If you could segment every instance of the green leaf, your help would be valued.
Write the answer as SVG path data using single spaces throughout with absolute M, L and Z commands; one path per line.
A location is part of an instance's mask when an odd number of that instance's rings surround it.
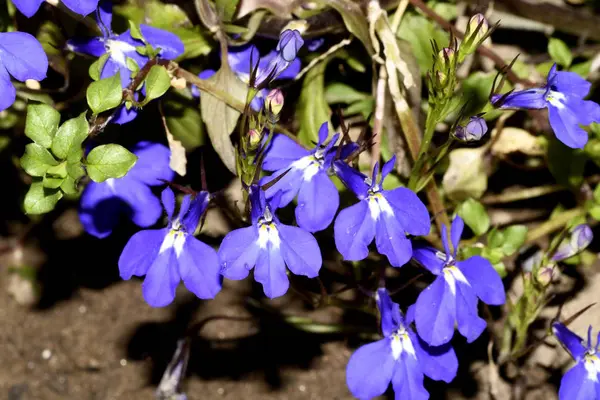
M 440 47 L 445 47 L 449 40 L 448 34 L 431 21 L 422 15 L 410 13 L 406 13 L 403 17 L 396 37 L 403 39 L 409 43 L 417 60 L 421 75 L 425 75 L 433 66 L 432 47 L 431 40 L 435 41 Z
M 140 29 L 139 25 L 130 20 L 129 23 L 130 32 L 130 36 L 134 39 L 137 39 L 145 43 L 146 42 Z
M 505 240 L 505 236 L 503 231 L 493 228 L 488 234 L 488 238 L 487 242 L 489 248 L 497 248 L 502 246 Z
M 466 102 L 461 102 L 466 105 L 463 114 L 466 115 L 472 115 L 481 111 L 489 102 L 489 96 L 496 76 L 496 72 L 490 73 L 486 73 L 479 71 L 469 75 L 462 83 L 462 97 Z M 485 119 L 494 119 L 500 116 L 503 112 L 502 110 L 490 108 L 485 115 Z M 505 90 L 509 90 L 512 88 L 508 82 L 504 86 Z
M 203 145 L 205 141 L 204 125 L 202 121 L 202 116 L 198 108 L 195 100 L 187 98 L 180 94 L 182 91 L 173 90 L 167 97 L 163 103 L 163 107 L 166 123 L 175 140 L 180 141 L 187 151 L 191 151 Z
M 85 175 L 85 171 L 82 166 L 80 162 L 67 163 L 67 175 L 60 187 L 64 193 L 69 195 L 73 195 L 78 193 L 77 186 L 78 181 Z
M 47 149 L 36 143 L 31 143 L 25 146 L 25 152 L 20 161 L 22 167 L 29 175 L 37 177 L 43 177 L 49 167 L 50 168 L 59 164 L 58 163 Z
M 151 68 L 145 80 L 146 90 L 146 97 L 144 100 L 143 104 L 147 104 L 148 102 L 161 96 L 169 89 L 170 85 L 170 78 L 168 73 L 165 67 L 157 65 L 151 66 Z
M 569 48 L 562 40 L 555 38 L 550 38 L 548 45 L 548 52 L 551 58 L 558 64 L 566 68 L 570 66 L 573 60 L 573 57 Z
M 370 55 L 374 55 L 374 51 L 369 33 L 369 25 L 365 14 L 361 9 L 360 5 L 356 2 L 351 0 L 318 0 L 318 3 L 335 9 L 341 15 L 347 29 L 362 42 Z
M 50 106 L 43 104 L 30 104 L 27 108 L 27 113 L 25 125 L 25 135 L 44 148 L 50 148 L 54 137 L 57 131 L 61 116 L 60 113 Z
M 495 263 L 492 265 L 501 278 L 503 278 L 507 276 L 507 272 L 505 264 L 502 262 L 497 262 L 499 263 Z
M 323 122 L 329 121 L 331 111 L 325 99 L 324 76 L 326 67 L 328 62 L 331 58 L 329 57 L 308 71 L 303 81 L 300 96 L 296 108 L 297 115 L 299 116 L 299 129 L 298 138 L 300 142 L 306 145 L 312 146 L 312 143 L 318 141 L 318 131 Z
M 41 214 L 46 213 L 52 210 L 60 199 L 62 198 L 63 194 L 59 189 L 50 189 L 44 188 L 42 180 L 34 180 L 34 181 L 31 185 L 29 190 L 26 195 L 24 201 L 24 209 L 26 214 Z
M 203 34 L 201 29 L 198 25 L 192 28 L 180 28 L 172 30 L 173 33 L 177 34 L 184 44 L 184 53 L 177 58 L 178 61 L 196 58 L 200 56 L 207 55 L 212 51 L 212 46 L 211 46 L 208 38 Z
M 218 14 L 224 22 L 228 22 L 232 21 L 236 11 L 238 4 L 241 0 L 215 0 L 215 6 Z
M 127 68 L 130 72 L 131 70 L 130 76 L 133 76 L 139 72 L 140 68 L 140 67 L 137 62 L 137 61 L 132 58 L 128 57 L 126 57 L 126 62 Z
M 92 180 L 96 182 L 103 182 L 110 178 L 119 178 L 124 176 L 135 164 L 137 157 L 122 146 L 115 144 L 109 144 L 96 147 L 89 152 L 86 161 L 87 173 Z
M 202 93 L 200 104 L 202 117 L 206 125 L 207 131 L 213 147 L 226 167 L 234 174 L 236 174 L 236 157 L 233 145 L 229 136 L 233 132 L 241 112 L 229 106 L 224 102 L 208 93 Z M 247 91 L 247 86 L 241 81 L 236 76 L 229 68 L 227 64 L 222 64 L 221 68 L 211 77 L 207 81 L 212 83 L 218 88 L 226 90 L 229 94 L 243 103 L 245 103 Z
M 94 114 L 98 114 L 105 111 L 115 108 L 121 104 L 123 96 L 122 93 L 123 93 L 121 85 L 120 70 L 114 76 L 93 82 L 89 85 L 86 92 L 87 102 Z
M 99 58 L 91 64 L 88 70 L 89 75 L 94 81 L 98 81 L 100 78 L 101 72 L 105 64 L 108 59 L 109 55 L 107 52 L 106 54 L 104 54 Z
M 457 209 L 458 214 L 464 221 L 467 226 L 472 230 L 475 235 L 479 236 L 487 232 L 490 226 L 490 219 L 483 205 L 478 201 L 472 198 L 470 198 L 459 205 Z
M 504 255 L 509 256 L 515 253 L 525 242 L 528 230 L 526 226 L 522 225 L 512 225 L 504 230 L 504 234 L 505 240 L 502 246 L 502 248 Z
M 77 117 L 66 121 L 58 130 L 52 142 L 51 150 L 56 157 L 61 160 L 67 159 L 70 161 L 75 161 L 81 159 L 83 153 L 81 147 L 82 143 L 88 137 L 89 125 L 84 112 Z
M 51 189 L 55 189 L 60 187 L 67 176 L 67 162 L 63 162 L 58 165 L 48 168 L 47 172 L 43 178 L 43 187 Z
M 352 87 L 343 83 L 336 82 L 328 85 L 325 90 L 325 98 L 328 104 L 334 104 L 338 103 L 349 104 L 362 100 L 372 98 L 370 94 L 362 92 L 360 92 Z

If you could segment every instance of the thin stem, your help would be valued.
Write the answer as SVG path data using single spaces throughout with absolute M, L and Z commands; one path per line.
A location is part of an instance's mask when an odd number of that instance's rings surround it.
M 539 197 L 549 194 L 565 190 L 567 190 L 567 188 L 563 186 L 555 184 L 546 185 L 522 189 L 508 189 L 500 194 L 492 195 L 488 195 L 482 198 L 481 202 L 488 205 L 495 204 L 508 203 L 523 200 Z
M 371 151 L 371 157 L 372 159 L 370 172 L 374 169 L 376 164 L 379 162 L 381 154 L 381 137 L 385 107 L 386 93 L 387 79 L 388 77 L 385 65 L 381 65 L 379 69 L 379 76 L 376 87 L 376 93 L 375 97 L 376 99 L 374 120 L 372 133 L 373 135 L 373 145 Z
M 531 243 L 544 236 L 561 229 L 568 223 L 573 219 L 577 217 L 585 214 L 585 209 L 579 207 L 564 212 L 543 223 L 535 228 L 529 231 L 527 235 L 526 243 Z

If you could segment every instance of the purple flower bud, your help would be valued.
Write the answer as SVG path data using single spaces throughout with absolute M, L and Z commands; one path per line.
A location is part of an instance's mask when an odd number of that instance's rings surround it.
M 571 237 L 564 241 L 559 245 L 558 249 L 552 258 L 555 261 L 560 261 L 571 257 L 581 252 L 590 244 L 593 239 L 593 233 L 590 227 L 585 224 L 580 224 L 571 230 Z
M 487 133 L 488 129 L 487 125 L 485 121 L 482 117 L 476 116 L 472 116 L 466 126 L 457 126 L 454 136 L 459 140 L 467 142 L 471 142 L 481 140 L 483 136 Z
M 451 48 L 443 48 L 443 49 L 439 51 L 438 55 L 441 65 L 443 68 L 447 67 L 451 65 L 455 56 L 455 50 Z
M 480 13 L 473 15 L 468 24 L 467 33 L 474 35 L 474 41 L 478 42 L 484 38 L 489 29 L 488 23 L 485 17 Z M 478 29 L 479 25 L 481 27 Z
M 254 129 L 250 129 L 248 132 L 248 136 L 249 140 L 248 142 L 251 149 L 257 149 L 261 141 L 261 134 L 258 130 Z
M 271 113 L 275 115 L 279 115 L 283 107 L 284 103 L 284 98 L 283 94 L 280 89 L 272 89 L 268 94 L 266 98 L 266 102 L 267 108 Z
M 296 58 L 298 50 L 303 46 L 304 42 L 301 36 L 299 31 L 295 30 L 286 30 L 281 33 L 279 41 L 277 45 L 276 49 L 280 54 L 283 59 L 288 62 L 292 62 Z

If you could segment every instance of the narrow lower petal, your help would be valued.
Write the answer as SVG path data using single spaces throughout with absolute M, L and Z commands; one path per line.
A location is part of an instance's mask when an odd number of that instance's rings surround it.
M 0 61 L 0 111 L 4 110 L 11 106 L 16 100 L 16 90 L 12 82 L 8 73 L 5 68 Z
M 586 131 L 579 126 L 579 122 L 577 117 L 569 108 L 564 105 L 560 108 L 551 105 L 548 107 L 550 124 L 558 140 L 567 146 L 573 148 L 583 148 L 588 140 L 588 135 Z
M 174 213 L 176 202 L 175 195 L 172 189 L 168 186 L 161 192 L 161 202 L 167 214 L 168 220 L 171 221 L 173 220 Z
M 334 226 L 334 236 L 336 247 L 345 260 L 358 261 L 366 258 L 369 252 L 368 245 L 372 242 L 375 235 L 375 221 L 372 219 L 367 201 L 363 200 L 356 204 L 341 211 L 336 218 Z
M 419 361 L 410 354 L 404 353 L 398 361 L 392 379 L 392 383 L 395 395 L 395 399 L 400 400 L 425 400 L 429 399 L 429 394 L 423 386 L 424 376 Z
M 516 91 L 507 95 L 504 99 L 503 103 L 498 105 L 501 108 L 513 108 L 536 109 L 542 109 L 547 107 L 547 102 L 545 98 L 546 92 L 546 88 L 534 88 L 521 91 Z M 494 104 L 500 100 L 504 95 L 493 95 L 490 101 Z
M 559 394 L 559 400 L 590 400 L 597 399 L 597 395 L 596 382 L 588 378 L 588 372 L 585 366 L 585 361 L 580 361 L 575 366 L 565 373 L 561 381 L 558 396 Z
M 117 225 L 122 214 L 126 209 L 126 207 L 121 199 L 117 197 L 107 182 L 100 183 L 92 182 L 85 187 L 80 200 L 79 213 L 80 220 L 84 228 L 87 233 L 98 238 L 104 238 L 110 235 L 112 231 Z
M 554 334 L 559 340 L 568 350 L 573 358 L 577 360 L 581 359 L 585 354 L 587 350 L 583 343 L 585 341 L 579 336 L 570 330 L 563 324 L 559 322 L 555 322 L 552 326 L 553 332 Z
M 376 245 L 379 253 L 386 255 L 391 265 L 395 267 L 400 267 L 408 262 L 413 255 L 411 242 L 407 239 L 402 227 L 393 216 L 382 213 L 376 223 Z
M 206 191 L 200 191 L 195 195 L 190 204 L 188 211 L 182 217 L 182 223 L 188 233 L 193 234 L 196 230 L 201 221 L 202 217 L 208 208 L 210 201 L 210 194 Z
M 165 185 L 165 181 L 170 181 L 174 179 L 175 174 L 169 166 L 169 162 L 171 153 L 168 147 L 162 144 L 143 141 L 138 144 L 131 149 L 138 158 L 136 165 L 127 173 L 131 176 L 134 177 L 139 181 L 151 186 Z
M 22 82 L 28 79 L 33 79 L 39 81 L 43 80 L 46 76 L 48 65 L 48 59 L 41 45 L 36 38 L 27 33 L 21 32 L 5 32 L 0 34 L 0 62 L 14 78 Z
M 458 215 L 454 217 L 451 226 L 451 241 L 453 248 L 453 253 L 455 257 L 459 246 L 460 239 L 464 228 L 464 220 Z
M 428 212 L 425 206 L 415 193 L 406 188 L 397 188 L 393 190 L 381 192 L 393 208 L 395 217 L 406 232 L 415 235 L 425 235 L 429 234 L 431 224 Z
M 298 193 L 298 204 L 295 210 L 296 219 L 299 226 L 311 232 L 319 231 L 327 228 L 333 220 L 339 206 L 339 195 L 337 189 L 325 171 L 321 170 L 308 181 L 303 181 Z
M 304 148 L 299 144 L 290 138 L 282 134 L 275 134 L 268 146 L 267 152 L 263 162 L 263 169 L 267 171 L 275 171 L 287 168 L 295 161 L 310 155 L 310 152 Z
M 168 228 L 157 230 L 142 230 L 133 235 L 128 242 L 122 252 L 118 262 L 121 279 L 127 280 L 134 276 L 142 276 L 146 274 L 158 255 L 159 250 L 168 232 Z
M 38 10 L 40 6 L 45 0 L 12 0 L 12 2 L 17 9 L 24 15 L 30 19 Z
M 503 284 L 499 275 L 488 260 L 480 256 L 474 256 L 463 261 L 457 262 L 457 267 L 463 274 L 466 278 L 475 294 L 485 303 L 489 305 L 500 305 L 505 304 L 506 296 Z
M 85 16 L 92 12 L 96 9 L 98 4 L 98 0 L 62 0 L 66 7 L 78 14 Z
M 376 293 L 375 297 L 381 320 L 381 327 L 384 337 L 390 337 L 398 327 L 400 324 L 404 325 L 399 309 L 399 305 L 393 302 L 385 288 L 379 288 Z
M 93 37 L 91 38 L 74 38 L 67 41 L 67 48 L 71 51 L 78 53 L 90 55 L 96 57 L 100 57 L 106 53 L 106 49 L 103 41 L 98 37 Z
M 249 271 L 256 265 L 260 249 L 258 245 L 258 233 L 255 227 L 251 227 L 243 228 L 232 231 L 226 235 L 222 242 L 218 251 L 218 255 L 220 262 L 222 275 L 229 279 L 236 280 L 241 280 L 248 276 Z
M 415 334 L 410 332 L 410 338 L 415 348 L 420 367 L 425 375 L 432 379 L 449 383 L 456 377 L 458 366 L 458 362 L 456 354 L 450 343 L 443 345 L 433 347 L 429 345 Z
M 368 191 L 370 187 L 366 182 L 367 176 L 346 164 L 342 161 L 338 160 L 333 162 L 333 169 L 335 173 L 345 186 L 353 192 L 359 200 L 365 199 L 368 195 Z
M 175 292 L 180 280 L 175 251 L 176 250 L 172 247 L 162 252 L 160 252 L 148 270 L 142 286 L 142 291 L 144 298 L 149 305 L 153 307 L 164 307 L 171 303 L 175 297 Z
M 466 338 L 468 343 L 470 343 L 477 339 L 485 329 L 487 326 L 487 322 L 478 316 L 477 298 L 471 287 L 464 283 L 456 280 L 456 318 L 459 332 Z
M 254 275 L 256 281 L 262 284 L 265 295 L 270 298 L 280 297 L 286 293 L 289 287 L 289 281 L 287 277 L 287 272 L 284 260 L 281 253 L 280 249 L 269 244 L 267 249 L 261 251 L 257 261 Z
M 369 400 L 384 393 L 387 389 L 392 379 L 396 365 L 396 361 L 392 355 L 390 339 L 386 338 L 381 340 L 362 346 L 353 353 L 349 360 L 346 370 L 346 381 L 349 389 L 353 396 L 361 400 Z
M 179 273 L 187 289 L 202 299 L 213 299 L 221 289 L 221 281 L 219 260 L 215 250 L 192 236 L 193 235 L 187 235 L 182 251 L 178 258 Z
M 439 346 L 449 342 L 452 338 L 454 331 L 454 326 L 456 318 L 455 297 L 452 293 L 443 276 L 438 276 L 434 282 L 421 292 L 417 300 L 415 310 L 415 320 L 417 331 L 420 337 L 431 346 Z
M 413 252 L 412 254 L 413 258 L 435 275 L 440 275 L 445 264 L 445 255 L 436 249 L 428 246 L 417 245 L 413 247 Z M 442 254 L 444 258 L 442 258 L 438 257 L 438 254 Z
M 320 249 L 316 240 L 309 232 L 297 227 L 278 224 L 277 227 L 281 241 L 281 254 L 288 268 L 296 275 L 303 275 L 312 278 L 318 276 L 322 263 L 322 258 Z

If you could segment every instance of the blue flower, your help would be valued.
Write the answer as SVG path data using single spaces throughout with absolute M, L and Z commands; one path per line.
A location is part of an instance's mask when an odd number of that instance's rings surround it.
M 155 224 L 162 214 L 162 208 L 158 199 L 153 193 L 150 187 L 162 185 L 166 181 L 174 179 L 174 173 L 169 166 L 170 150 L 163 145 L 147 142 L 140 142 L 131 150 L 139 157 L 133 168 L 123 178 L 112 178 L 100 183 L 90 182 L 85 189 L 81 197 L 79 213 L 81 222 L 86 232 L 100 239 L 109 236 L 118 223 L 120 217 L 125 213 L 136 225 L 145 228 Z
M 556 63 L 549 71 L 546 85 L 542 88 L 535 88 L 511 93 L 507 95 L 493 95 L 491 100 L 502 108 L 514 108 L 537 109 L 548 108 L 550 124 L 557 138 L 566 145 L 572 148 L 583 148 L 588 140 L 588 134 L 579 125 L 588 125 L 594 122 L 600 122 L 600 107 L 597 103 L 583 99 L 589 92 L 591 84 L 574 72 L 556 71 Z
M 397 303 L 393 303 L 385 289 L 379 289 L 376 295 L 377 302 L 381 317 L 381 326 L 384 339 L 360 347 L 351 357 L 348 363 L 346 376 L 347 384 L 352 394 L 360 400 L 367 400 L 383 394 L 391 382 L 394 390 L 396 399 L 417 400 L 429 398 L 429 394 L 423 386 L 424 374 L 435 380 L 451 381 L 456 375 L 458 364 L 455 352 L 449 344 L 437 347 L 430 347 L 415 334 L 410 327 L 414 316 L 414 306 L 410 306 L 405 320 Z
M 227 234 L 223 240 L 218 252 L 221 263 L 221 272 L 226 278 L 236 280 L 244 279 L 252 268 L 256 266 L 254 274 L 256 281 L 260 282 L 267 297 L 272 298 L 284 295 L 289 287 L 286 266 L 296 275 L 304 275 L 310 278 L 318 276 L 322 261 L 321 253 L 316 239 L 308 232 L 300 228 L 281 224 L 274 212 L 278 207 L 279 195 L 267 202 L 264 192 L 256 185 L 252 185 L 249 190 L 252 226 L 235 230 Z
M 569 238 L 565 238 L 560 244 L 556 252 L 552 257 L 552 261 L 561 261 L 571 257 L 579 253 L 589 246 L 593 239 L 593 233 L 591 228 L 586 224 L 581 224 L 576 226 L 571 230 Z
M 324 122 L 319 129 L 319 140 L 314 149 L 310 151 L 305 149 L 289 137 L 280 134 L 274 135 L 263 162 L 263 169 L 267 171 L 275 171 L 271 176 L 262 180 L 261 184 L 265 184 L 285 173 L 285 175 L 266 191 L 266 195 L 269 199 L 281 192 L 280 207 L 285 207 L 298 195 L 298 205 L 295 210 L 296 220 L 300 227 L 311 232 L 323 230 L 331 224 L 339 206 L 339 197 L 338 190 L 328 176 L 337 148 L 333 147 L 340 135 L 335 135 L 326 145 L 325 142 L 328 136 L 328 123 Z
M 383 190 L 381 185 L 386 176 L 392 171 L 395 161 L 394 157 L 382 166 L 381 179 L 377 182 L 378 166 L 375 166 L 371 179 L 343 163 L 333 163 L 337 174 L 342 180 L 356 195 L 360 201 L 356 204 L 341 211 L 335 220 L 334 229 L 334 236 L 337 249 L 346 260 L 357 261 L 366 258 L 369 252 L 368 245 L 375 239 L 379 253 L 386 255 L 391 265 L 398 268 L 410 260 L 412 253 L 412 244 L 406 237 L 407 233 L 415 235 L 427 235 L 430 230 L 430 222 L 427 209 L 415 193 L 408 189 L 400 187 L 392 190 Z
M 583 400 L 600 399 L 600 355 L 599 351 L 600 343 L 600 334 L 599 332 L 595 348 L 592 344 L 592 326 L 589 327 L 587 345 L 585 345 L 583 339 L 568 329 L 566 326 L 559 322 L 553 323 L 553 331 L 555 335 L 570 353 L 576 362 L 575 366 L 570 369 L 562 378 L 559 392 L 559 400 Z
M 479 116 L 472 116 L 468 122 L 465 126 L 458 125 L 455 130 L 454 135 L 457 139 L 466 142 L 471 142 L 481 140 L 488 130 L 487 124 L 483 118 Z
M 451 240 L 454 252 L 450 251 L 446 228 L 442 230 L 442 239 L 444 246 L 445 254 L 431 247 L 415 247 L 413 257 L 437 277 L 431 285 L 421 292 L 416 303 L 416 327 L 420 337 L 432 346 L 437 346 L 448 342 L 452 338 L 455 324 L 457 323 L 459 332 L 466 338 L 469 343 L 477 339 L 486 327 L 486 322 L 478 316 L 477 303 L 477 297 L 489 305 L 500 305 L 505 303 L 505 294 L 502 280 L 489 261 L 479 256 L 474 256 L 462 261 L 456 261 L 457 249 L 464 226 L 463 220 L 458 216 L 452 221 L 451 234 Z
M 75 13 L 85 16 L 95 10 L 98 4 L 99 0 L 62 0 L 64 5 Z M 38 10 L 40 6 L 45 0 L 12 0 L 13 3 L 18 10 L 28 18 L 33 16 Z
M 20 81 L 24 81 L 28 79 L 33 79 L 39 81 L 45 79 L 48 66 L 48 60 L 41 45 L 32 35 L 22 32 L 6 32 L 0 34 L 0 111 L 4 110 L 12 105 L 16 98 L 16 90 L 10 79 L 11 75 L 16 79 Z
M 140 276 L 146 275 L 142 288 L 144 298 L 151 307 L 162 307 L 171 303 L 175 296 L 175 290 L 181 279 L 187 289 L 202 299 L 213 299 L 221 289 L 221 279 L 219 273 L 219 263 L 216 251 L 193 236 L 201 218 L 208 206 L 210 198 L 208 192 L 200 192 L 192 199 L 191 195 L 186 195 L 181 204 L 178 216 L 174 219 L 175 195 L 169 187 L 163 190 L 161 198 L 169 220 L 168 227 L 157 230 L 142 230 L 132 236 L 126 245 L 118 261 L 121 278 L 125 280 L 130 279 L 133 275 Z
M 129 30 L 119 35 L 115 35 L 111 30 L 112 14 L 112 4 L 108 2 L 102 2 L 98 12 L 98 23 L 103 33 L 102 37 L 79 39 L 72 39 L 67 42 L 67 47 L 72 51 L 86 54 L 96 57 L 100 57 L 105 54 L 109 55 L 100 73 L 101 79 L 113 76 L 119 72 L 123 89 L 130 84 L 132 72 L 127 65 L 127 59 L 131 59 L 141 68 L 149 61 L 148 57 L 137 52 L 136 47 L 145 45 L 142 41 L 133 38 Z M 140 29 L 144 39 L 156 49 L 160 49 L 159 56 L 164 59 L 171 60 L 183 53 L 184 45 L 177 35 L 157 28 L 141 24 Z M 122 124 L 132 121 L 137 115 L 137 111 L 133 106 L 129 110 L 123 105 L 117 110 L 112 122 Z

